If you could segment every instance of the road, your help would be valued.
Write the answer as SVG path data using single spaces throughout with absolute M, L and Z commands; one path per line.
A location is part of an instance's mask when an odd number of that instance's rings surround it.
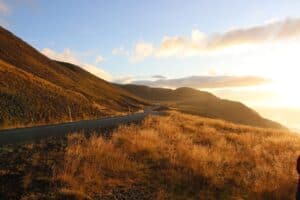
M 49 125 L 35 127 L 25 128 L 21 128 L 5 130 L 0 131 L 0 145 L 11 144 L 32 140 L 41 139 L 46 137 L 55 136 L 63 136 L 69 133 L 83 131 L 90 131 L 115 127 L 122 124 L 127 124 L 139 122 L 149 115 L 156 115 L 160 113 L 153 110 L 158 107 L 154 107 L 150 109 L 146 109 L 144 113 L 138 113 L 125 116 L 114 117 L 95 120 L 86 120 L 82 121 L 65 123 L 61 124 Z

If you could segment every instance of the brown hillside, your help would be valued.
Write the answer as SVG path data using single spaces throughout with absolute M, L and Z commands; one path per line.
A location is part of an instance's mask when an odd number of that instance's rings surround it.
M 280 130 L 258 128 L 230 123 L 220 120 L 211 119 L 170 111 L 161 116 L 149 116 L 139 124 L 123 125 L 109 133 L 111 137 L 106 137 L 108 132 L 98 132 L 91 134 L 75 133 L 62 138 L 48 138 L 38 141 L 2 146 L 0 153 L 0 199 L 120 199 L 129 200 L 136 199 L 140 200 L 147 199 L 181 200 L 192 199 L 215 200 L 224 199 L 286 200 L 295 199 L 298 178 L 296 170 L 296 160 L 300 151 L 300 136 L 296 134 Z
M 0 27 L 0 113 L 0 127 L 12 126 L 30 124 L 47 123 L 90 118 L 96 118 L 127 111 L 129 107 L 133 110 L 139 109 L 146 104 L 144 101 L 113 85 L 95 76 L 79 67 L 74 65 L 51 60 L 11 33 Z
M 181 111 L 193 114 L 195 114 L 211 118 L 217 118 L 240 124 L 248 125 L 267 128 L 284 128 L 279 124 L 267 119 L 262 118 L 258 113 L 243 104 L 239 102 L 232 101 L 221 99 L 207 92 L 201 91 L 194 89 L 185 87 L 176 89 L 177 90 L 158 88 L 153 88 L 145 86 L 133 85 L 119 85 L 124 89 L 125 89 L 135 95 L 153 102 L 163 104 L 168 104 L 176 108 Z

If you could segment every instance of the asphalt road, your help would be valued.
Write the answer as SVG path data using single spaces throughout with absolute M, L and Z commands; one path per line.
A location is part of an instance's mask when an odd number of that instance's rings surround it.
M 0 145 L 11 144 L 32 140 L 41 139 L 47 137 L 53 136 L 57 137 L 59 136 L 63 136 L 69 133 L 83 131 L 90 131 L 115 127 L 122 124 L 127 124 L 134 123 L 138 122 L 142 120 L 147 116 L 151 114 L 155 115 L 159 113 L 153 110 L 155 109 L 149 109 L 144 112 L 125 116 L 107 118 L 95 120 L 86 120 L 82 121 L 65 123 L 61 124 L 40 126 L 36 127 L 25 128 L 21 128 L 5 130 L 0 131 Z

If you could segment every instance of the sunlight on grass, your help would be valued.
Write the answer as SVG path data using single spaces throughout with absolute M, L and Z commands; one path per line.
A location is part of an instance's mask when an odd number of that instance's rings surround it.
M 94 135 L 88 138 L 81 134 L 69 136 L 64 168 L 58 170 L 57 177 L 65 182 L 70 190 L 79 191 L 92 197 L 105 193 L 109 193 L 114 188 L 120 186 L 127 188 L 133 187 L 138 184 L 153 189 L 153 198 L 182 199 L 192 198 L 205 199 L 209 196 L 213 199 L 243 198 L 250 199 L 289 199 L 294 197 L 297 178 L 295 167 L 295 160 L 300 151 L 300 139 L 298 135 L 292 133 L 269 129 L 254 128 L 247 126 L 237 125 L 222 121 L 171 112 L 166 116 L 158 116 L 148 117 L 139 125 L 123 126 L 118 128 L 110 139 L 105 139 L 100 136 Z

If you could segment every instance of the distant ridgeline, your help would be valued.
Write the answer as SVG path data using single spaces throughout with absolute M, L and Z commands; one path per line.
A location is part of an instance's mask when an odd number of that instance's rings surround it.
M 132 85 L 120 85 L 118 86 L 137 96 L 152 102 L 163 104 L 167 104 L 179 110 L 187 113 L 199 115 L 211 118 L 221 119 L 235 123 L 254 126 L 267 128 L 286 129 L 282 125 L 267 119 L 262 118 L 258 113 L 241 103 L 240 102 L 232 101 L 221 99 L 215 96 L 210 93 L 190 88 L 185 87 L 176 89 L 176 90 L 160 88 L 153 88 L 145 86 L 136 85 Z
M 67 63 L 54 61 L 48 58 L 32 47 L 8 31 L 0 27 L 0 128 L 4 128 L 47 123 L 56 123 L 77 120 L 97 118 L 123 113 L 127 113 L 129 109 L 135 111 L 142 109 L 152 103 L 166 104 L 171 106 L 178 110 L 207 117 L 221 119 L 236 123 L 261 127 L 274 128 L 284 128 L 280 124 L 263 118 L 253 110 L 238 102 L 230 101 L 221 99 L 207 92 L 203 92 L 189 88 L 180 88 L 175 90 L 158 88 L 151 88 L 146 86 L 130 85 L 119 85 L 110 83 L 94 75 L 75 65 Z

